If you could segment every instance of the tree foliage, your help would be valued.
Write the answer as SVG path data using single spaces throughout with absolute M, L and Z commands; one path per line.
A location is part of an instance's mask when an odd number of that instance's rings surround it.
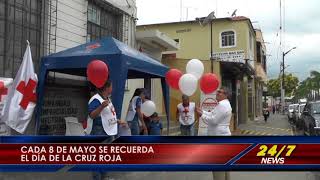
M 284 87 L 286 96 L 292 96 L 292 95 L 295 91 L 296 87 L 299 85 L 299 81 L 297 77 L 290 73 L 291 74 L 285 74 L 284 81 Z M 268 88 L 268 93 L 270 96 L 277 97 L 281 96 L 280 85 L 281 87 L 281 80 L 282 76 L 276 79 L 270 79 L 267 84 Z
M 317 71 L 311 71 L 309 77 L 300 83 L 296 91 L 295 92 L 295 99 L 307 98 L 310 100 L 314 100 L 319 99 L 320 93 L 320 73 Z

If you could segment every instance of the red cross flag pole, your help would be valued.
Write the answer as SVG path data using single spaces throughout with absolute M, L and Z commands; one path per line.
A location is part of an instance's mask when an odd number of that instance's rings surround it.
M 2 114 L 2 118 L 6 123 L 10 127 L 18 132 L 22 134 L 24 133 L 28 125 L 31 120 L 36 103 L 36 88 L 38 80 L 37 79 L 37 75 L 35 74 L 29 42 L 28 42 L 26 50 L 23 59 L 22 63 L 18 71 L 10 89 L 8 90 L 7 101 L 3 108 Z

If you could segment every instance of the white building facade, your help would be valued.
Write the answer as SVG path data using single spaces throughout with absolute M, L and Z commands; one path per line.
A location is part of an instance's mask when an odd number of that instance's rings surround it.
M 36 71 L 38 73 L 41 57 L 83 44 L 107 36 L 112 36 L 134 48 L 136 43 L 135 36 L 136 19 L 137 10 L 135 0 L 28 0 L 22 0 L 20 1 L 0 1 L 0 77 L 14 78 L 16 73 L 20 66 L 22 58 L 26 45 L 26 40 L 30 40 L 32 55 Z M 40 130 L 43 134 L 64 135 L 65 123 L 63 117 L 70 116 L 78 116 L 80 122 L 84 121 L 86 117 L 88 94 L 86 88 L 88 88 L 86 77 L 79 77 L 49 72 L 45 95 L 44 112 L 41 117 L 41 125 Z M 124 108 L 125 110 L 131 95 L 136 88 L 144 87 L 144 80 L 134 80 L 134 83 L 128 82 L 127 90 L 124 101 Z M 35 122 L 32 121 L 25 134 L 35 134 Z M 55 114 L 54 112 L 62 112 L 61 109 L 68 110 L 68 112 Z M 62 98 L 68 95 L 67 98 Z

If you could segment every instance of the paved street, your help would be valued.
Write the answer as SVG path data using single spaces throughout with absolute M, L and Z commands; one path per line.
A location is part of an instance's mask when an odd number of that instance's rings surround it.
M 288 135 L 292 135 L 299 134 L 299 132 L 296 132 L 294 127 L 289 123 L 286 115 L 275 114 L 271 114 L 266 123 L 262 117 L 258 118 L 254 121 L 250 121 L 246 124 L 240 124 L 238 128 L 240 131 L 241 135 L 252 135 L 263 136 Z
M 288 120 L 287 115 L 275 114 L 271 114 L 266 123 L 262 117 L 258 118 L 254 121 L 250 121 L 246 124 L 240 124 L 237 131 L 239 135 L 244 135 L 244 136 L 248 135 L 255 136 L 273 136 L 290 135 L 294 136 L 295 135 L 304 135 L 302 131 L 301 130 L 297 130 L 295 126 L 289 123 Z

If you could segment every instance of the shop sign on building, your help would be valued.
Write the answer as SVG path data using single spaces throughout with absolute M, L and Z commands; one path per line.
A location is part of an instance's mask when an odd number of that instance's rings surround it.
M 212 54 L 212 59 L 225 62 L 230 62 L 245 63 L 245 54 L 243 50 L 239 50 L 241 51 L 231 51 L 215 53 Z

